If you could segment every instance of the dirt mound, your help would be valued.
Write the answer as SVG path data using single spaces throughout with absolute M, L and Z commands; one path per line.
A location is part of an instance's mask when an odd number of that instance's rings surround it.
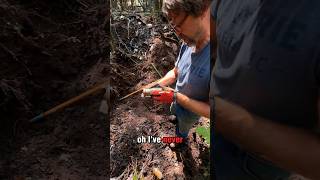
M 39 113 L 78 94 L 93 84 L 106 79 L 109 74 L 108 46 L 108 35 L 106 31 L 109 25 L 108 16 L 109 11 L 107 1 L 64 1 L 60 0 L 56 1 L 23 1 L 1 0 L 0 5 L 0 40 L 0 100 L 0 115 L 1 119 L 0 134 L 0 167 L 0 179 L 25 178 L 40 179 L 58 178 L 63 179 L 67 177 L 73 179 L 80 177 L 106 177 L 105 132 L 105 117 L 98 113 L 99 106 L 102 96 L 93 98 L 89 101 L 47 118 L 44 123 L 33 125 L 29 124 L 28 120 Z

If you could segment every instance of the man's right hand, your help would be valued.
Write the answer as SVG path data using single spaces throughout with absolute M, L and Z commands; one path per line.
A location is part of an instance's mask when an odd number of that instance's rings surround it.
M 157 102 L 169 104 L 173 102 L 174 91 L 170 90 L 155 90 L 150 93 L 153 99 L 157 101 Z

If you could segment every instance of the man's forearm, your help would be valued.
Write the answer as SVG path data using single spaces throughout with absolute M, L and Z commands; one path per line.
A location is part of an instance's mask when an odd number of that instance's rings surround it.
M 291 171 L 294 171 L 310 178 L 316 179 L 320 179 L 320 141 L 319 136 L 310 133 L 303 130 L 275 123 L 269 120 L 251 114 L 243 108 L 216 97 L 215 99 L 216 107 L 216 125 L 215 130 L 223 135 L 230 140 L 239 145 L 246 150 L 260 154 L 269 160 L 282 167 Z
M 199 115 L 199 116 L 203 116 L 207 118 L 210 118 L 210 107 L 209 103 L 207 103 L 199 101 L 192 99 L 181 93 L 177 93 L 177 103 L 184 107 L 185 108 Z
M 176 69 L 175 68 L 171 70 L 165 75 L 165 76 L 158 81 L 158 83 L 162 86 L 168 86 L 172 84 L 176 81 L 176 72 L 175 74 Z

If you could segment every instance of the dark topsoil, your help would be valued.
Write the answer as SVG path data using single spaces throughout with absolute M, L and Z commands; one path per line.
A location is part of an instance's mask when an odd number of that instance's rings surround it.
M 167 144 L 138 144 L 136 139 L 140 136 L 155 136 L 159 137 L 168 136 L 175 136 L 175 123 L 168 120 L 171 119 L 168 105 L 161 105 L 154 103 L 151 99 L 140 97 L 141 92 L 121 101 L 117 100 L 124 96 L 137 89 L 160 78 L 157 72 L 152 66 L 152 62 L 163 77 L 173 67 L 178 54 L 180 44 L 172 31 L 161 18 L 139 15 L 122 14 L 113 13 L 111 23 L 111 34 L 115 40 L 113 44 L 113 50 L 111 56 L 111 91 L 113 106 L 110 117 L 110 171 L 112 179 L 132 179 L 135 173 L 145 180 L 156 179 L 152 171 L 156 167 L 163 173 L 163 179 L 209 179 L 209 157 L 208 146 L 195 132 L 194 127 L 189 134 L 189 141 L 188 145 L 182 148 L 171 147 Z M 203 118 L 196 124 L 209 125 L 209 120 Z M 148 24 L 152 24 L 152 28 L 148 28 Z
M 107 179 L 107 134 L 106 116 L 98 112 L 100 103 L 103 98 L 103 92 L 82 101 L 76 105 L 54 114 L 37 124 L 30 124 L 28 120 L 40 113 L 82 92 L 93 85 L 107 79 L 109 75 L 109 47 L 107 30 L 109 26 L 108 16 L 109 10 L 107 1 L 73 0 L 66 1 L 62 0 L 53 1 L 45 0 L 24 1 L 0 0 L 0 115 L 0 179 Z

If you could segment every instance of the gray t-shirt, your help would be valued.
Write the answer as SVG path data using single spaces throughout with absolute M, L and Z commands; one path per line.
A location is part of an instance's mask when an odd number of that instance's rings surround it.
M 212 85 L 214 94 L 235 103 L 245 108 L 249 111 L 262 117 L 281 123 L 302 128 L 311 129 L 315 128 L 317 124 L 317 102 L 319 89 L 320 67 L 320 42 L 320 0 L 314 0 L 305 1 L 295 0 L 267 1 L 257 0 L 220 0 L 219 7 L 213 6 L 212 11 L 217 24 L 217 32 L 218 54 L 214 72 L 212 78 Z
M 176 90 L 193 99 L 205 102 L 209 102 L 209 96 L 210 74 L 210 43 L 208 43 L 203 49 L 196 53 L 193 53 L 191 47 L 189 47 L 185 44 L 182 45 L 178 59 L 175 65 L 178 70 L 178 75 L 176 85 Z M 192 118 L 194 119 L 200 117 L 193 113 L 188 110 L 177 104 L 176 109 L 176 114 L 178 119 Z

